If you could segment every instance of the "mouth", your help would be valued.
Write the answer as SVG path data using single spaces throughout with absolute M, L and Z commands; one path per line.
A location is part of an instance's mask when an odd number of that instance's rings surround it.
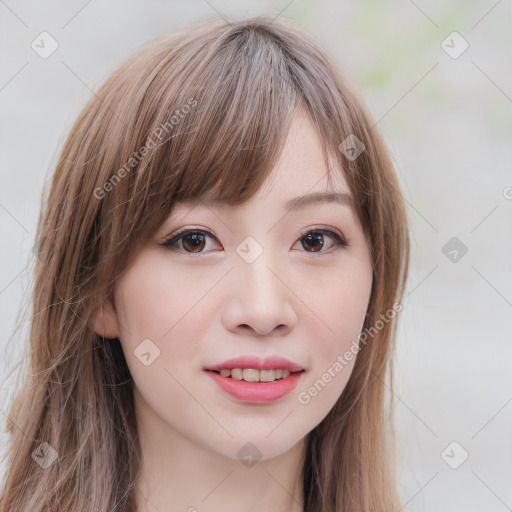
M 306 371 L 302 369 L 291 370 L 287 368 L 269 368 L 263 369 L 234 367 L 236 368 L 204 369 L 205 373 L 209 376 L 219 389 L 239 402 L 253 405 L 257 404 L 266 405 L 274 403 L 290 394 L 296 388 L 302 375 Z
M 266 383 L 278 381 L 288 378 L 290 375 L 304 372 L 304 370 L 292 371 L 286 368 L 264 369 L 260 370 L 255 368 L 224 368 L 226 369 L 214 370 L 208 370 L 228 379 L 253 383 Z

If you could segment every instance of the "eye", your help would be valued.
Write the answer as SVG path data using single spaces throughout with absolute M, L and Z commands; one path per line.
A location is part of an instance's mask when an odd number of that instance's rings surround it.
M 162 245 L 174 251 L 183 250 L 189 253 L 201 253 L 206 244 L 206 238 L 215 239 L 215 236 L 210 232 L 206 230 L 192 229 L 184 229 L 171 236 Z
M 314 229 L 301 233 L 302 238 L 300 239 L 302 247 L 308 252 L 319 253 L 327 252 L 327 250 L 322 250 L 324 247 L 324 237 L 326 236 L 331 239 L 332 245 L 327 248 L 333 247 L 336 249 L 349 246 L 348 242 L 341 236 L 337 233 L 331 230 L 325 229 Z
M 210 231 L 201 229 L 184 229 L 179 231 L 167 239 L 162 245 L 173 251 L 180 251 L 191 254 L 198 254 L 210 251 L 204 251 L 207 239 L 216 240 L 216 237 Z M 324 253 L 333 247 L 337 249 L 349 246 L 347 241 L 336 232 L 328 229 L 311 229 L 301 233 L 300 241 L 302 246 L 307 252 L 314 253 Z M 331 245 L 325 250 L 323 250 L 325 245 L 324 238 L 327 236 L 331 241 Z

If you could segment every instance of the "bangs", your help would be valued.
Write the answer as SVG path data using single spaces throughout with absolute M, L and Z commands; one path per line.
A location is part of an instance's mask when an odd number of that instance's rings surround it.
M 141 51 L 121 70 L 118 78 L 125 83 L 125 102 L 128 121 L 123 155 L 139 153 L 136 170 L 124 187 L 117 187 L 117 205 L 123 204 L 125 229 L 130 232 L 137 226 L 144 226 L 145 235 L 136 236 L 147 239 L 164 222 L 177 202 L 186 201 L 194 205 L 206 197 L 231 205 L 241 204 L 251 198 L 268 179 L 281 154 L 294 115 L 299 107 L 305 106 L 321 143 L 327 170 L 327 181 L 331 184 L 331 156 L 337 159 L 338 168 L 343 169 L 357 202 L 358 194 L 350 174 L 358 175 L 357 164 L 350 162 L 345 166 L 337 149 L 340 141 L 353 132 L 363 140 L 367 138 L 354 127 L 365 125 L 353 118 L 352 110 L 343 97 L 342 82 L 334 64 L 330 62 L 307 33 L 302 40 L 282 22 L 277 27 L 254 20 L 231 24 L 216 19 L 163 38 L 150 48 Z
M 148 165 L 148 173 L 166 181 L 165 188 L 170 193 L 165 202 L 170 205 L 173 201 L 194 200 L 208 193 L 223 202 L 237 204 L 247 200 L 267 178 L 282 150 L 295 109 L 298 105 L 299 99 L 279 47 L 261 32 L 240 30 L 211 44 L 205 53 L 203 66 L 195 70 L 193 84 L 202 84 L 199 89 L 185 87 L 192 92 L 175 102 L 182 111 L 186 102 L 191 102 L 191 107 L 171 134 L 154 152 Z M 155 118 L 154 129 L 169 120 L 169 114 L 165 108 L 163 114 Z

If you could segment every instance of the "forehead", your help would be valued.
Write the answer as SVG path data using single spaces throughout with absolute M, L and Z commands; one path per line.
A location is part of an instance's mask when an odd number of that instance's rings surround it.
M 246 202 L 266 201 L 284 212 L 296 212 L 311 206 L 319 207 L 324 204 L 333 204 L 348 208 L 352 214 L 357 216 L 354 199 L 347 184 L 344 173 L 331 153 L 328 170 L 319 137 L 306 110 L 302 106 L 295 113 L 279 158 L 265 181 L 255 195 Z M 218 199 L 217 194 L 210 190 L 199 197 L 180 200 L 174 204 L 174 211 L 183 209 L 189 210 L 195 206 L 213 209 L 229 209 L 238 207 Z
M 310 116 L 305 107 L 300 107 L 293 117 L 283 149 L 273 172 L 274 178 L 290 190 L 295 190 L 297 195 L 304 193 L 309 190 L 322 190 L 327 191 L 328 175 L 332 181 L 331 191 L 350 193 L 341 164 L 337 148 L 328 148 L 328 162 L 325 161 L 322 142 L 320 136 L 313 123 Z

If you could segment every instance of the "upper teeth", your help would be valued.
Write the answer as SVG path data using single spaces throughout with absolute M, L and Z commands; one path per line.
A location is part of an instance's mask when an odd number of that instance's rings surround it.
M 235 369 L 224 369 L 220 370 L 220 374 L 225 377 L 230 377 L 236 380 L 244 380 L 250 382 L 271 382 L 279 379 L 288 377 L 291 373 L 288 369 L 271 369 L 267 370 L 249 369 L 233 368 Z

